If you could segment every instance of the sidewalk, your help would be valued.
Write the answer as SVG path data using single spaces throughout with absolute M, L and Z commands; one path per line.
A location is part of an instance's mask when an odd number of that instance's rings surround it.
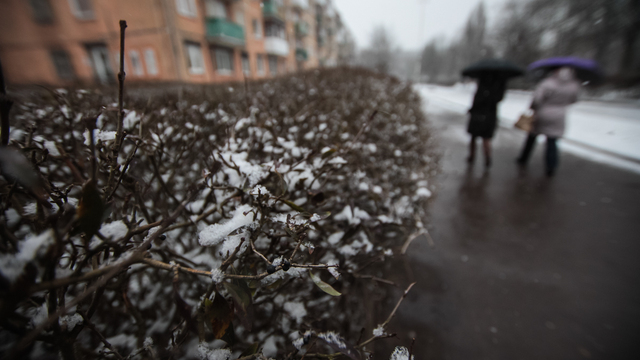
M 592 160 L 610 164 L 640 173 L 640 106 L 633 104 L 621 104 L 592 101 L 583 101 L 571 106 L 567 118 L 567 131 L 560 145 L 564 150 Z M 429 112 L 451 111 L 461 114 L 466 113 L 471 104 L 474 91 L 472 87 L 448 87 L 429 85 L 416 85 L 416 89 L 424 98 Z M 531 95 L 521 91 L 509 91 L 499 106 L 500 125 L 505 128 L 511 128 L 521 114 L 529 107 L 531 100 Z
M 396 270 L 414 277 L 417 284 L 401 306 L 390 330 L 398 334 L 397 339 L 387 339 L 389 346 L 411 344 L 411 337 L 416 337 L 414 352 L 416 359 L 522 359 L 526 360 L 607 359 L 634 359 L 640 351 L 637 340 L 640 333 L 640 242 L 637 237 L 640 232 L 640 175 L 563 152 L 556 178 L 549 179 L 544 176 L 543 147 L 537 147 L 527 172 L 521 174 L 514 162 L 525 135 L 511 129 L 499 129 L 494 142 L 494 166 L 486 173 L 479 162 L 467 170 L 465 162 L 468 137 L 465 131 L 466 117 L 455 112 L 428 113 L 443 152 L 442 171 L 438 178 L 436 197 L 430 205 L 430 233 L 436 245 L 433 249 L 424 241 L 412 242 L 407 257 L 410 271 Z

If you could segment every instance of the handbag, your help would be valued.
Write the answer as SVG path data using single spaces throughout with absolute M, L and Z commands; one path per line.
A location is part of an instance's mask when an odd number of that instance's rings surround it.
M 532 131 L 535 120 L 534 114 L 532 112 L 522 113 L 518 120 L 514 125 L 514 127 L 523 130 L 527 132 L 531 132 Z

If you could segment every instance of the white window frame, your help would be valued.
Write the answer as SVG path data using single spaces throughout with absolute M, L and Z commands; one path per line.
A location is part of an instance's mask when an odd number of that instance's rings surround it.
M 158 75 L 159 71 L 154 49 L 152 48 L 146 48 L 144 51 L 144 59 L 148 75 Z
M 205 13 L 207 17 L 228 19 L 228 15 L 226 5 L 222 1 L 218 0 L 206 0 L 204 4 L 205 4 Z
M 197 17 L 197 8 L 195 0 L 175 0 L 176 4 L 176 8 L 179 15 L 186 17 L 193 18 Z
M 129 53 L 130 62 L 132 63 L 132 70 L 133 75 L 141 77 L 145 75 L 145 73 L 140 54 L 137 50 L 130 50 Z
M 187 55 L 189 64 L 189 73 L 194 75 L 198 75 L 205 74 L 205 68 L 202 50 L 201 44 L 188 42 L 185 45 Z
M 249 76 L 251 75 L 250 60 L 249 54 L 242 54 L 241 57 L 241 65 L 243 73 L 245 76 Z
M 278 57 L 274 55 L 268 55 L 267 58 L 269 73 L 272 76 L 277 76 L 279 72 L 279 68 L 278 70 L 279 64 Z M 275 61 L 275 67 L 272 66 Z
M 234 21 L 238 24 L 244 27 L 245 26 L 245 22 L 244 11 L 242 10 L 237 10 L 234 15 Z
M 264 75 L 265 73 L 264 55 L 260 54 L 259 53 L 256 57 L 256 64 L 257 74 L 260 75 Z
M 234 71 L 234 54 L 233 50 L 227 48 L 215 47 L 213 51 L 216 63 L 216 70 L 218 74 L 223 75 L 232 75 Z
M 90 0 L 85 0 L 88 1 L 91 5 L 91 9 L 89 10 L 85 10 L 81 9 L 79 4 L 78 2 L 83 0 L 68 0 L 72 12 L 76 18 L 83 20 L 93 20 L 95 17 L 95 10 L 93 4 Z
M 72 61 L 69 54 L 66 50 L 62 49 L 58 49 L 50 51 L 50 56 L 55 68 L 58 77 L 63 80 L 71 80 L 75 79 L 75 73 Z

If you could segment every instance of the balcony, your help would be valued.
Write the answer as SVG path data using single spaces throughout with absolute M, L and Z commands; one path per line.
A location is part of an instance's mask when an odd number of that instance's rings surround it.
M 206 33 L 207 39 L 211 42 L 231 46 L 245 46 L 245 36 L 243 27 L 237 24 L 222 18 L 206 18 Z
M 265 20 L 273 20 L 281 22 L 283 22 L 283 21 L 279 13 L 279 7 L 274 0 L 266 0 L 264 1 L 263 2 L 263 16 Z
M 296 60 L 299 61 L 306 61 L 308 58 L 308 54 L 306 49 L 302 48 L 297 48 L 296 51 Z
M 286 40 L 278 37 L 273 37 L 267 36 L 264 41 L 264 47 L 267 54 L 281 56 L 287 56 L 289 53 L 289 46 Z
M 301 37 L 307 36 L 309 33 L 309 24 L 303 21 L 299 21 L 295 24 L 295 28 L 296 36 Z

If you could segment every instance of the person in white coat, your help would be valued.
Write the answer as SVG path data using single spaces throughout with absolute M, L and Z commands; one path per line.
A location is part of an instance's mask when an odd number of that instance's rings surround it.
M 557 139 L 561 138 L 565 131 L 565 120 L 568 106 L 576 102 L 580 88 L 580 83 L 576 78 L 574 70 L 568 67 L 563 67 L 556 70 L 539 84 L 534 93 L 531 108 L 534 112 L 534 119 L 533 128 L 526 140 L 522 151 L 517 160 L 519 165 L 526 166 L 535 144 L 537 135 L 545 135 L 547 139 L 545 159 L 547 176 L 553 176 L 557 169 L 559 157 L 557 146 Z

